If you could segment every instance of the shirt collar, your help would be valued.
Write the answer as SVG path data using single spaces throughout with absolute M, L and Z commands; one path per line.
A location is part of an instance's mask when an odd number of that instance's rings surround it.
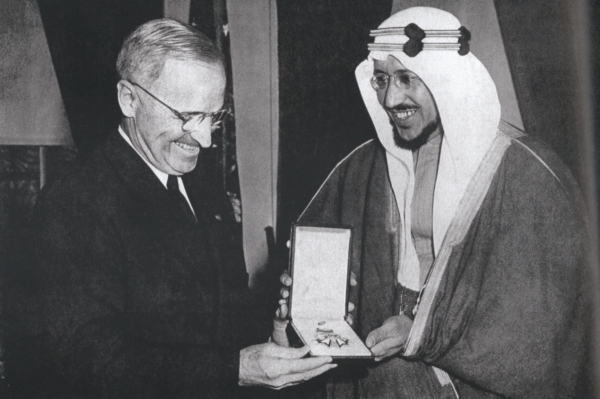
M 159 170 L 145 159 L 142 155 L 133 145 L 130 139 L 124 131 L 120 125 L 118 130 L 123 139 L 131 146 L 140 157 L 149 167 L 152 171 L 157 177 L 166 189 L 167 186 L 168 174 L 163 172 Z

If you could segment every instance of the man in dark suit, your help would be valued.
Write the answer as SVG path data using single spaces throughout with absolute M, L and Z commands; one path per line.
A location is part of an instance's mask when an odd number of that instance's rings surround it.
M 239 385 L 260 385 L 278 389 L 321 374 L 331 368 L 331 358 L 302 358 L 308 350 L 278 347 L 274 342 L 245 347 L 266 340 L 270 331 L 260 334 L 260 319 L 249 294 L 241 244 L 234 238 L 237 227 L 231 204 L 222 187 L 203 171 L 201 149 L 211 146 L 211 133 L 218 127 L 224 114 L 225 73 L 220 53 L 211 41 L 189 26 L 165 19 L 145 23 L 127 38 L 118 57 L 118 99 L 123 115 L 122 123 L 93 154 L 84 167 L 45 189 L 38 204 L 36 250 L 39 261 L 36 289 L 29 294 L 29 319 L 27 335 L 34 338 L 26 356 L 31 390 L 53 397 L 81 397 L 134 398 L 236 397 L 247 394 Z

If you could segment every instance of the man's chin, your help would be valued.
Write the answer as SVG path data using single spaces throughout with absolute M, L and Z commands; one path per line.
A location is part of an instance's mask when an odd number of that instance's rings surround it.
M 174 160 L 173 162 L 169 162 L 169 168 L 174 172 L 169 174 L 183 174 L 188 173 L 194 170 L 197 164 L 198 156 L 193 159 L 179 160 Z
M 397 147 L 408 150 L 415 151 L 426 143 L 434 132 L 439 128 L 440 124 L 440 120 L 438 119 L 435 121 L 431 122 L 427 125 L 413 138 L 408 140 L 402 137 L 400 133 L 400 129 L 390 120 L 392 126 L 394 143 L 395 143 Z

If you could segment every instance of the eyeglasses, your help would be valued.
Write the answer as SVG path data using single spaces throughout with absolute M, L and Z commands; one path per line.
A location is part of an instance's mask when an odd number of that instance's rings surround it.
M 174 109 L 161 100 L 146 89 L 137 83 L 130 81 L 130 83 L 138 87 L 155 100 L 171 111 L 172 114 L 182 121 L 185 126 L 188 122 L 192 122 L 196 126 L 202 122 L 205 118 L 210 117 L 212 129 L 219 127 L 222 123 L 226 115 L 230 113 L 229 109 L 222 109 L 212 113 L 194 112 L 180 112 Z
M 419 80 L 418 76 L 408 73 L 404 71 L 399 71 L 391 75 L 379 72 L 375 73 L 371 79 L 371 83 L 372 87 L 376 90 L 386 90 L 389 84 L 390 78 L 392 78 L 396 86 L 401 89 L 408 90 L 412 88 L 413 82 Z

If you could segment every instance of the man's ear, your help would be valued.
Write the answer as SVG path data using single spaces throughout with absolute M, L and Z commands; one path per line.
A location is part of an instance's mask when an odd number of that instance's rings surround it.
M 117 85 L 118 99 L 119 105 L 124 116 L 127 117 L 133 117 L 139 105 L 139 102 L 136 94 L 133 89 L 133 85 L 129 82 L 125 80 L 120 80 Z

